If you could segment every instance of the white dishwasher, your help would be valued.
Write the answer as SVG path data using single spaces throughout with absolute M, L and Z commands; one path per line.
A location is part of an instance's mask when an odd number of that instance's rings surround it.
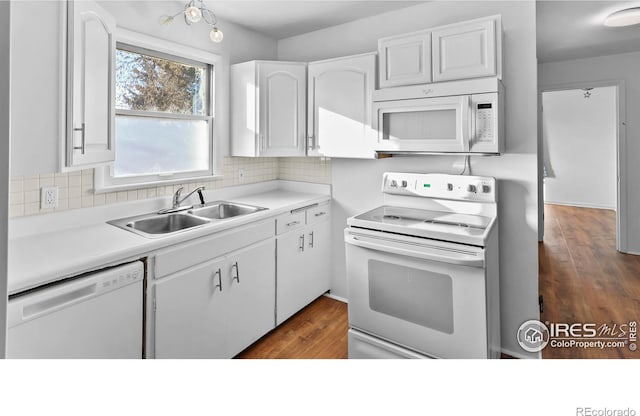
M 8 311 L 7 358 L 142 358 L 143 286 L 144 270 L 142 261 L 111 268 L 9 296 Z

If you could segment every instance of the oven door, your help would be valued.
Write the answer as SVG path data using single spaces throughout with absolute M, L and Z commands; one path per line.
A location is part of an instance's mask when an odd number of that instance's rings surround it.
M 453 152 L 468 152 L 471 127 L 470 118 L 470 100 L 469 95 L 374 102 L 374 115 L 373 126 L 378 132 L 378 142 L 376 150 L 385 151 Z
M 346 229 L 345 234 L 349 299 L 349 320 L 351 327 L 380 338 L 433 357 L 442 358 L 488 358 L 485 280 L 484 252 L 482 248 L 365 230 Z

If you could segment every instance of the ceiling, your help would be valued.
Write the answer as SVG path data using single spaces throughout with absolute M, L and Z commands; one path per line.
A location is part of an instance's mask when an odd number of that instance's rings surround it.
M 640 25 L 616 28 L 603 27 L 604 18 L 615 11 L 632 7 L 640 7 L 640 1 L 563 1 L 537 0 L 537 51 L 539 62 L 586 58 L 598 56 L 640 51 Z
M 247 1 L 243 0 L 227 1 L 216 1 L 210 0 L 205 2 L 220 19 L 233 22 L 276 39 L 281 39 L 313 31 L 390 11 L 423 3 L 425 1 L 347 1 L 329 1 L 325 0 L 313 1 L 304 0 L 292 1 Z

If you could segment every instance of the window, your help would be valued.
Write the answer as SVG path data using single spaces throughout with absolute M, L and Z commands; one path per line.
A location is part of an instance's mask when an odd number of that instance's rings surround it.
M 165 44 L 158 50 L 119 41 L 116 52 L 115 83 L 116 110 L 115 121 L 115 161 L 112 166 L 103 169 L 101 175 L 96 175 L 96 189 L 110 190 L 154 185 L 160 183 L 169 183 L 214 176 L 214 130 L 213 126 L 214 88 L 215 83 L 214 66 L 210 59 L 193 59 L 193 49 L 186 58 L 178 54 L 182 48 L 178 46 L 175 54 L 166 52 Z

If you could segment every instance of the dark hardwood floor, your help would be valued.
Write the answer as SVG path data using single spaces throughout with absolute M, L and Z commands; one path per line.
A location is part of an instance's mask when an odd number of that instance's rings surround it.
M 236 358 L 259 359 L 347 359 L 347 335 L 348 327 L 347 304 L 321 295 L 321 297 L 290 318 L 273 331 L 266 335 L 237 356 Z
M 616 252 L 615 211 L 581 208 L 545 204 L 545 227 L 544 242 L 539 244 L 539 289 L 544 298 L 544 311 L 541 315 L 541 321 L 572 323 L 620 324 L 631 321 L 640 322 L 640 257 Z M 622 348 L 589 349 L 573 348 L 551 348 L 547 346 L 543 351 L 543 358 L 640 358 L 640 352 Z

